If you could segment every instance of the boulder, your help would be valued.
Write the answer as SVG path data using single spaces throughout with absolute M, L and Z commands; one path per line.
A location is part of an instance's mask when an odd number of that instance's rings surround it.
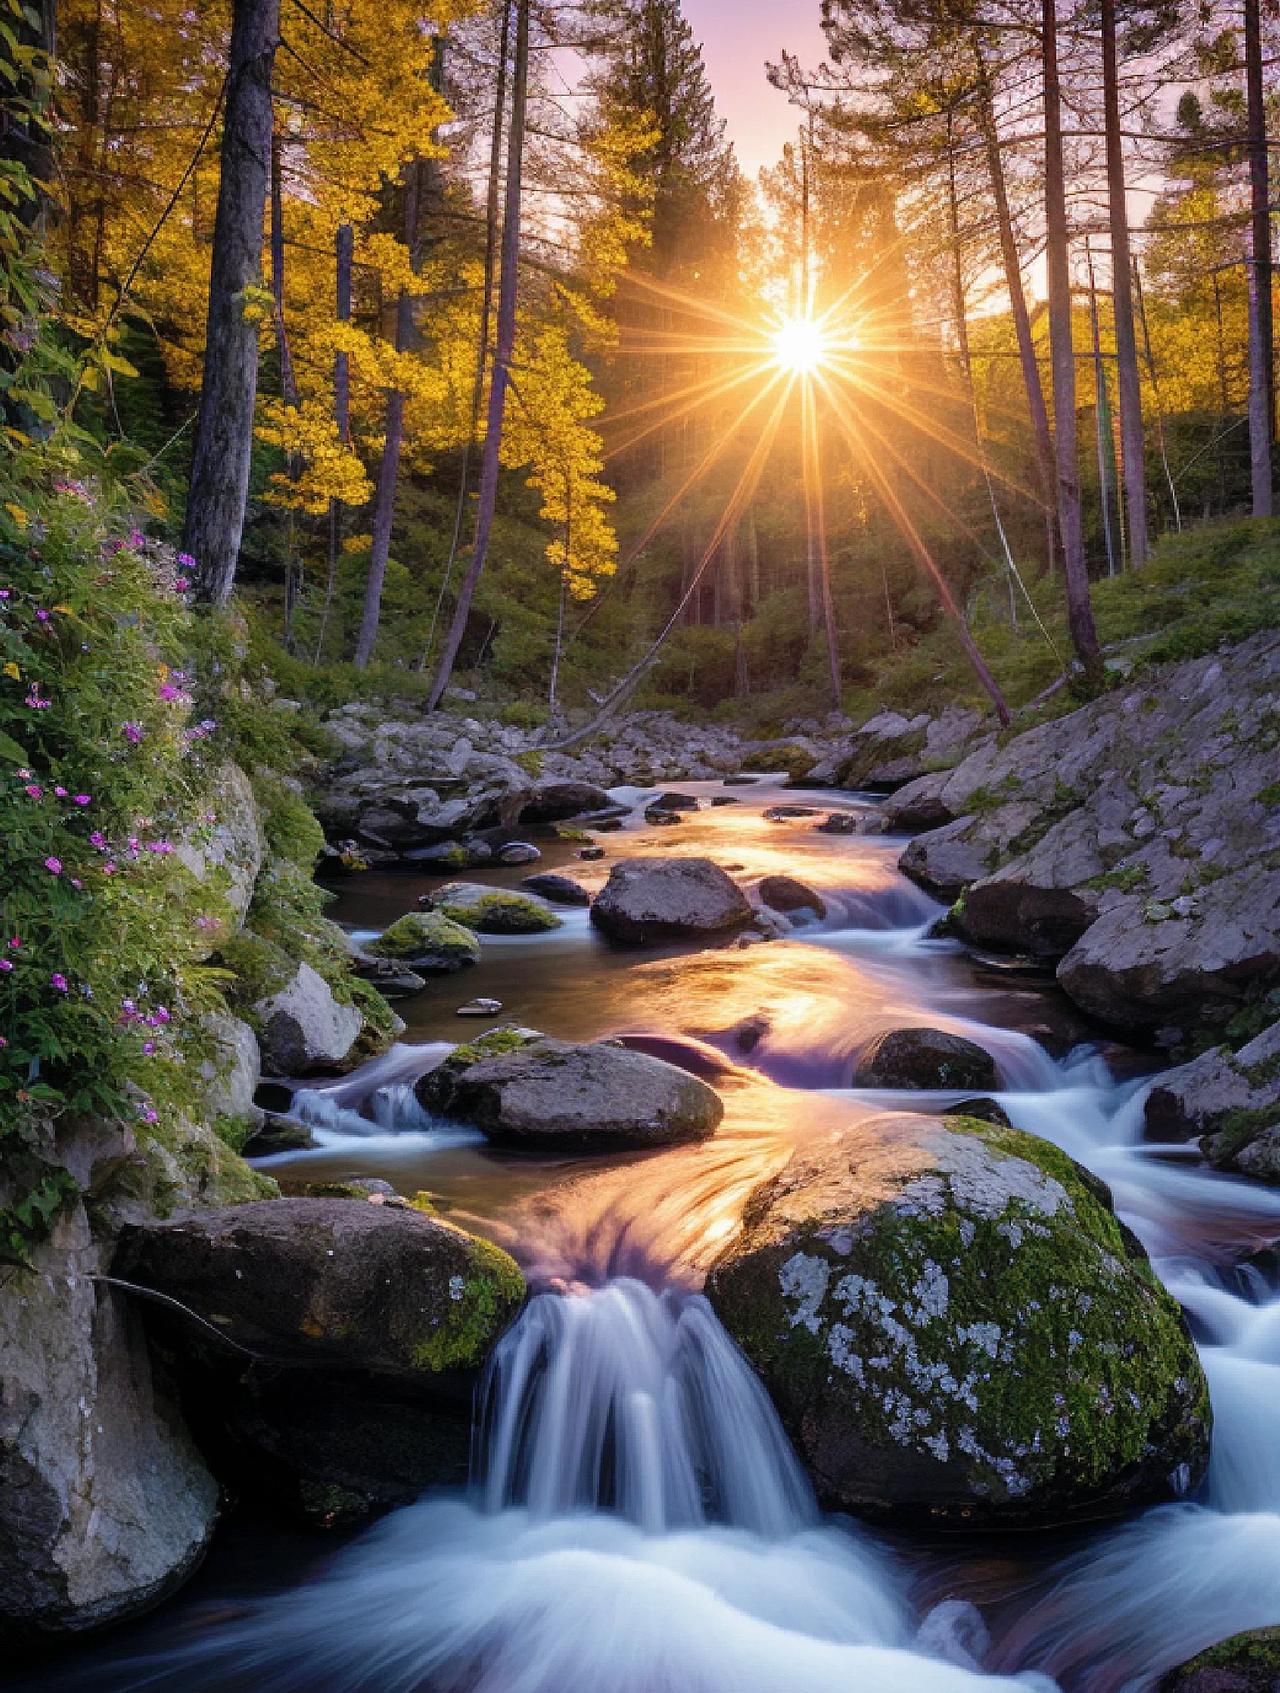
M 472 1123 L 496 1143 L 519 1148 L 576 1151 L 650 1148 L 709 1137 L 719 1124 L 724 1110 L 718 1095 L 701 1080 L 660 1059 L 612 1043 L 576 1044 L 504 1029 L 461 1048 L 420 1079 L 415 1090 L 424 1108 Z
M 327 982 L 311 964 L 301 960 L 284 985 L 257 998 L 246 1008 L 246 1019 L 257 1033 L 263 1068 L 276 1075 L 297 1076 L 342 1065 L 362 1033 L 364 1018 L 355 1006 L 338 1002 Z
M 432 909 L 467 929 L 484 934 L 514 935 L 540 932 L 561 927 L 562 920 L 545 901 L 532 894 L 468 883 L 450 883 L 428 895 Z
M 1157 1693 L 1280 1693 L 1280 1628 L 1266 1628 L 1236 1635 L 1205 1650 L 1186 1663 L 1166 1673 L 1159 1683 Z
M 222 931 L 208 930 L 211 945 L 237 931 L 244 921 L 257 879 L 266 857 L 267 845 L 259 810 L 248 775 L 235 763 L 226 759 L 212 771 L 202 796 L 202 820 L 184 831 L 174 844 L 175 855 L 202 882 L 225 901 L 229 918 Z
M 251 1158 L 263 1158 L 282 1153 L 309 1149 L 315 1144 L 312 1129 L 308 1124 L 273 1112 L 264 1112 L 262 1125 L 245 1144 L 243 1151 L 245 1156 Z
M 1207 1465 L 1211 1418 L 1207 1388 L 1181 1312 L 1153 1275 L 1142 1249 L 1114 1216 L 1105 1187 L 1058 1149 L 1030 1135 L 975 1120 L 895 1114 L 854 1120 L 828 1117 L 786 1167 L 749 1197 L 742 1233 L 713 1268 L 706 1290 L 722 1322 L 762 1377 L 823 1500 L 867 1514 L 975 1530 L 1046 1527 L 1108 1516 L 1192 1490 Z
M 680 811 L 668 810 L 655 806 L 649 806 L 644 813 L 645 821 L 652 826 L 677 826 L 683 821 Z
M 367 944 L 366 950 L 376 956 L 400 962 L 413 970 L 432 974 L 453 973 L 479 962 L 481 954 L 480 942 L 472 931 L 436 909 L 407 913 L 398 919 L 377 939 Z
M 418 1211 L 370 1204 L 367 1200 L 294 1198 L 191 1213 L 173 1221 L 140 1223 L 123 1231 L 115 1273 L 177 1300 L 213 1325 L 224 1338 L 285 1368 L 300 1365 L 356 1370 L 414 1385 L 428 1377 L 480 1365 L 524 1298 L 524 1281 L 512 1260 L 492 1244 Z
M 700 858 L 658 857 L 621 861 L 613 866 L 606 886 L 591 904 L 591 922 L 612 938 L 630 944 L 642 944 L 671 937 L 712 935 L 739 927 L 752 920 L 752 908 L 739 886 L 712 861 Z
M 1141 673 L 1140 680 L 1015 736 L 976 738 L 955 768 L 931 773 L 903 789 L 884 809 L 887 829 L 940 825 L 915 839 L 901 856 L 901 868 L 944 899 L 964 895 L 955 928 L 970 940 L 1057 961 L 1058 981 L 1088 1014 L 1130 1032 L 1157 1031 L 1167 1045 L 1189 1031 L 1225 1027 L 1240 1008 L 1280 979 L 1280 808 L 1275 801 L 1275 697 L 1280 685 L 1280 636 L 1268 630 L 1213 654 Z
M 960 1036 L 927 1027 L 896 1029 L 877 1038 L 861 1057 L 855 1071 L 852 1085 L 862 1088 L 947 1090 L 956 1089 L 992 1090 L 999 1087 L 999 1073 L 995 1060 L 981 1046 Z
M 609 808 L 610 796 L 605 789 L 589 782 L 559 779 L 543 779 L 534 784 L 519 813 L 519 820 L 524 823 L 550 823 L 578 816 L 582 813 Z
M 1144 1105 L 1145 1129 L 1149 1138 L 1160 1141 L 1180 1141 L 1203 1136 L 1215 1137 L 1254 1116 L 1259 1130 L 1280 1124 L 1280 1022 L 1275 1023 L 1233 1054 L 1227 1047 L 1212 1048 L 1188 1063 L 1158 1076 L 1151 1086 Z
M 675 812 L 700 810 L 700 802 L 696 796 L 673 791 L 664 791 L 650 801 L 650 805 L 661 810 Z
M 539 861 L 542 855 L 538 848 L 530 843 L 515 841 L 498 847 L 494 855 L 499 863 L 506 866 L 522 865 Z
M 780 913 L 808 912 L 820 919 L 826 917 L 827 909 L 825 902 L 817 892 L 802 881 L 787 875 L 775 874 L 763 877 L 758 885 L 758 893 L 763 904 Z
M 556 904 L 578 907 L 587 907 L 591 902 L 591 896 L 588 890 L 573 878 L 562 874 L 546 872 L 523 877 L 520 885 L 530 893 Z
M 124 1173 L 136 1173 L 144 1162 L 129 1133 L 108 1126 L 63 1121 L 55 1159 L 81 1189 L 55 1212 L 46 1237 L 29 1245 L 26 1264 L 6 1264 L 0 1316 L 0 1636 L 6 1640 L 95 1629 L 148 1608 L 183 1581 L 203 1556 L 217 1516 L 218 1489 L 182 1422 L 167 1384 L 154 1372 L 135 1304 L 122 1292 L 94 1279 L 109 1268 L 110 1250 L 107 1189 Z M 0 1168 L 0 1205 L 7 1211 L 38 1188 L 41 1172 L 12 1147 Z M 84 1201 L 83 1193 L 94 1197 L 94 1221 Z

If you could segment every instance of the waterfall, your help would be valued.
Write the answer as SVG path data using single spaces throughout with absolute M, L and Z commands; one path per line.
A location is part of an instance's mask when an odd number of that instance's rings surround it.
M 636 1280 L 620 1279 L 597 1291 L 574 1297 L 538 1295 L 495 1352 L 486 1380 L 478 1428 L 484 1451 L 484 1499 L 488 1510 L 523 1505 L 540 1517 L 605 1507 L 652 1534 L 714 1521 L 777 1538 L 818 1522 L 811 1490 L 761 1385 L 702 1298 L 656 1293 Z

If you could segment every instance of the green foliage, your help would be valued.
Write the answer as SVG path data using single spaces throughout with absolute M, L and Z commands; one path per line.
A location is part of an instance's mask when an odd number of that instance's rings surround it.
M 31 1128 L 66 1110 L 139 1117 L 147 1124 L 178 1112 L 191 1100 L 199 1014 L 217 1004 L 216 983 L 199 964 L 224 906 L 217 888 L 199 884 L 174 847 L 209 824 L 195 810 L 211 722 L 196 721 L 189 661 L 194 620 L 182 593 L 185 566 L 167 547 L 148 540 L 132 523 L 147 489 L 114 479 L 112 463 L 78 431 L 60 428 L 45 441 L 20 444 L 0 467 L 0 832 L 5 842 L 6 876 L 0 895 L 0 1108 L 6 1127 Z
M 47 1235 L 57 1213 L 80 1193 L 78 1186 L 67 1170 L 53 1168 L 25 1190 L 20 1199 L 11 1206 L 0 1209 L 0 1262 L 28 1266 L 32 1249 Z

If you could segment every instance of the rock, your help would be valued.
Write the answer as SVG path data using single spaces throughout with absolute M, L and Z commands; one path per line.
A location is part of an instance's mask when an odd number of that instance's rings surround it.
M 153 1372 L 135 1302 L 94 1278 L 109 1268 L 111 1185 L 141 1167 L 143 1156 L 128 1133 L 103 1125 L 61 1123 L 52 1168 L 68 1169 L 82 1191 L 55 1210 L 47 1236 L 29 1245 L 26 1264 L 6 1264 L 0 1320 L 0 1633 L 9 1645 L 24 1638 L 79 1632 L 113 1623 L 148 1608 L 181 1583 L 200 1561 L 215 1525 L 219 1491 L 180 1418 L 167 1384 Z M 25 1150 L 10 1146 L 0 1167 L 0 1205 L 7 1213 L 35 1190 L 46 1170 L 29 1166 Z M 94 1196 L 93 1221 L 81 1194 Z
M 393 958 L 370 955 L 357 956 L 354 967 L 358 975 L 372 984 L 382 996 L 389 1000 L 408 997 L 422 991 L 426 985 L 425 978 Z
M 579 1151 L 650 1148 L 705 1138 L 713 1134 L 724 1112 L 719 1096 L 702 1081 L 663 1060 L 610 1043 L 575 1044 L 504 1029 L 456 1051 L 418 1081 L 415 1092 L 423 1106 L 475 1125 L 496 1143 L 519 1148 Z
M 563 921 L 545 901 L 532 894 L 468 883 L 449 883 L 427 896 L 433 909 L 466 928 L 483 934 L 527 934 L 558 928 Z
M 466 844 L 461 841 L 451 839 L 424 846 L 408 849 L 399 855 L 403 862 L 419 865 L 429 865 L 451 870 L 470 868 L 492 861 L 492 849 L 484 842 Z
M 884 809 L 888 829 L 947 819 L 905 850 L 900 867 L 944 898 L 965 894 L 956 925 L 971 940 L 1056 959 L 1059 983 L 1084 1011 L 1121 1029 L 1141 1032 L 1226 1025 L 1238 1009 L 1280 978 L 1280 809 L 1274 801 L 1275 697 L 1280 685 L 1280 636 L 1270 630 L 1201 658 L 1162 667 L 1059 718 L 1011 737 L 978 739 L 954 769 L 929 774 L 903 790 Z
M 744 1232 L 713 1268 L 706 1290 L 720 1318 L 762 1377 L 823 1499 L 856 1512 L 974 1530 L 1041 1528 L 1116 1514 L 1194 1489 L 1206 1466 L 1211 1418 L 1206 1384 L 1179 1308 L 1157 1282 L 1141 1248 L 1113 1215 L 1103 1185 L 1048 1142 L 976 1120 L 894 1114 L 860 1120 L 834 1119 L 747 1201 Z
M 863 1054 L 858 1063 L 852 1083 L 856 1087 L 890 1089 L 998 1089 L 999 1071 L 994 1059 L 976 1043 L 944 1031 L 923 1027 L 898 1029 L 879 1037 Z
M 246 931 L 221 948 L 222 961 L 236 973 L 233 1001 L 257 1036 L 263 1069 L 276 1075 L 297 1076 L 343 1064 L 363 1031 L 364 1018 L 357 1006 L 339 1003 L 327 982 L 310 963 L 294 960 L 272 942 Z
M 200 1062 L 200 1072 L 207 1085 L 204 1100 L 204 1113 L 213 1124 L 219 1120 L 254 1131 L 261 1124 L 262 1114 L 254 1100 L 260 1078 L 261 1061 L 258 1043 L 252 1028 L 244 1021 L 229 1014 L 210 1013 L 201 1020 L 201 1028 L 211 1041 L 212 1053 Z
M 377 939 L 367 944 L 366 950 L 376 956 L 403 962 L 414 970 L 437 974 L 453 973 L 478 963 L 481 955 L 480 942 L 471 930 L 436 909 L 407 913 L 398 919 Z
M 809 912 L 819 919 L 826 917 L 827 909 L 825 902 L 816 891 L 798 879 L 784 875 L 769 875 L 762 878 L 758 886 L 758 892 L 763 904 L 781 913 Z
M 835 812 L 827 815 L 824 820 L 813 826 L 817 832 L 841 835 L 851 835 L 857 833 L 857 821 L 852 814 L 841 812 Z
M 777 805 L 765 809 L 763 813 L 764 818 L 769 821 L 786 821 L 822 815 L 817 808 L 797 805 Z
M 610 806 L 610 797 L 606 790 L 593 784 L 580 781 L 549 779 L 535 783 L 519 814 L 520 821 L 526 823 L 549 823 L 575 817 L 585 812 L 606 809 Z
M 201 821 L 184 832 L 174 843 L 175 856 L 229 908 L 230 922 L 220 931 L 208 931 L 214 944 L 239 930 L 245 920 L 253 890 L 266 857 L 267 845 L 259 811 L 249 778 L 235 762 L 225 760 L 214 769 L 204 791 L 204 814 Z
M 1280 1628 L 1267 1628 L 1236 1635 L 1213 1646 L 1165 1675 L 1158 1684 L 1157 1693 L 1280 1693 Z
M 766 940 L 782 939 L 789 935 L 793 926 L 790 920 L 780 912 L 773 909 L 766 905 L 761 905 L 755 912 L 751 925 L 739 939 L 750 943 L 753 935 Z
M 524 1281 L 513 1261 L 496 1247 L 434 1217 L 360 1201 L 286 1198 L 191 1214 L 169 1222 L 147 1222 L 124 1230 L 115 1273 L 172 1297 L 216 1326 L 224 1337 L 285 1367 L 300 1364 L 357 1370 L 418 1385 L 426 1377 L 481 1365 L 524 1297 Z
M 700 809 L 700 802 L 696 796 L 665 790 L 648 803 L 655 808 L 671 812 L 696 811 Z
M 614 865 L 605 887 L 591 905 L 591 921 L 613 939 L 633 944 L 642 944 L 667 937 L 717 934 L 749 922 L 753 911 L 743 892 L 727 874 L 710 860 L 699 858 L 654 858 L 624 860 Z
M 655 806 L 651 806 L 645 810 L 644 816 L 647 823 L 654 826 L 672 826 L 680 824 L 683 819 L 678 811 L 661 809 Z
M 457 1008 L 456 1015 L 469 1017 L 492 1016 L 499 1014 L 503 1009 L 502 1002 L 491 998 L 478 998 L 467 1002 Z
M 711 806 L 716 808 L 736 805 L 742 803 L 734 797 L 727 795 L 716 795 L 711 798 L 710 802 Z
M 338 1198 L 352 1198 L 366 1200 L 384 1201 L 399 1197 L 391 1184 L 378 1178 L 354 1177 L 346 1180 L 316 1181 L 303 1181 L 289 1188 L 290 1196 L 327 1199 Z
M 498 848 L 495 855 L 499 863 L 509 866 L 520 865 L 539 861 L 542 855 L 538 848 L 527 842 L 511 842 Z
M 594 845 L 579 849 L 574 856 L 583 861 L 593 862 L 602 860 L 606 855 L 604 847 Z
M 1012 1128 L 1013 1124 L 1005 1110 L 993 1099 L 979 1097 L 963 1100 L 953 1107 L 948 1107 L 943 1116 L 967 1117 L 1005 1128 Z
M 273 1112 L 264 1112 L 261 1126 L 242 1148 L 246 1158 L 262 1158 L 282 1153 L 309 1149 L 315 1144 L 312 1131 L 309 1125 Z
M 590 892 L 571 877 L 555 873 L 539 873 L 522 879 L 521 885 L 531 893 L 555 903 L 568 906 L 585 907 L 591 903 Z
M 1235 1053 L 1222 1046 L 1205 1052 L 1192 1061 L 1155 1078 L 1144 1105 L 1146 1136 L 1157 1141 L 1178 1141 L 1200 1136 L 1216 1136 L 1247 1117 L 1259 1116 L 1259 1128 L 1268 1127 L 1267 1116 L 1280 1123 L 1280 1022 L 1276 1022 Z
M 762 774 L 732 773 L 724 776 L 723 780 L 724 786 L 753 786 L 758 785 L 766 779 Z

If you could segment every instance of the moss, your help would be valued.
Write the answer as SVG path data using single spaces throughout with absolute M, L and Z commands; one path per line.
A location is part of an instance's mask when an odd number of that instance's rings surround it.
M 515 755 L 514 762 L 528 774 L 536 778 L 542 775 L 544 758 L 542 753 L 535 750 L 528 750 Z
M 223 1113 L 216 1116 L 211 1126 L 218 1139 L 233 1152 L 238 1154 L 243 1152 L 245 1146 L 254 1134 L 256 1126 L 252 1118 L 246 1115 L 234 1115 Z
M 253 778 L 253 789 L 259 808 L 270 857 L 309 872 L 315 864 L 325 844 L 323 830 L 303 798 L 280 777 L 268 771 L 257 771 Z
M 1149 881 L 1149 869 L 1144 865 L 1137 864 L 1121 867 L 1101 874 L 1085 881 L 1082 886 L 1101 891 L 1111 889 L 1116 889 L 1126 892 L 1141 890 Z
M 1176 1672 L 1179 1679 L 1203 1670 L 1222 1669 L 1270 1673 L 1274 1677 L 1280 1677 L 1280 1626 L 1239 1634 L 1222 1641 L 1196 1656 Z
M 352 975 L 348 980 L 349 1002 L 359 1010 L 363 1019 L 361 1030 L 348 1057 L 348 1063 L 363 1063 L 384 1053 L 404 1031 L 404 1024 L 381 993 L 371 983 Z
M 480 954 L 479 943 L 471 930 L 441 911 L 408 912 L 396 921 L 376 940 L 368 944 L 367 950 L 375 955 L 403 961 L 414 961 L 436 953 L 442 961 L 453 959 L 460 965 L 477 961 Z
M 246 1008 L 284 989 L 297 973 L 297 963 L 275 942 L 246 929 L 221 944 L 218 957 L 223 967 L 233 974 L 234 980 L 228 990 L 228 998 L 233 1007 Z
M 482 1363 L 505 1323 L 525 1297 L 525 1280 L 514 1260 L 492 1243 L 473 1236 L 469 1242 L 467 1270 L 451 1280 L 449 1304 L 444 1321 L 412 1348 L 412 1361 L 416 1369 L 431 1373 L 474 1367 Z
M 1216 1165 L 1229 1164 L 1263 1132 L 1277 1125 L 1277 1108 L 1273 1106 L 1260 1108 L 1236 1108 L 1222 1114 L 1217 1120 L 1218 1125 L 1212 1134 L 1205 1137 L 1201 1143 L 1207 1157 Z
M 502 890 L 451 899 L 448 888 L 437 894 L 437 909 L 463 927 L 482 933 L 532 933 L 560 928 L 562 920 L 556 913 L 528 896 Z
M 453 1050 L 446 1061 L 452 1069 L 459 1070 L 467 1068 L 483 1059 L 518 1051 L 531 1044 L 537 1037 L 515 1028 L 500 1028 L 489 1032 L 470 1042 L 458 1044 Z

